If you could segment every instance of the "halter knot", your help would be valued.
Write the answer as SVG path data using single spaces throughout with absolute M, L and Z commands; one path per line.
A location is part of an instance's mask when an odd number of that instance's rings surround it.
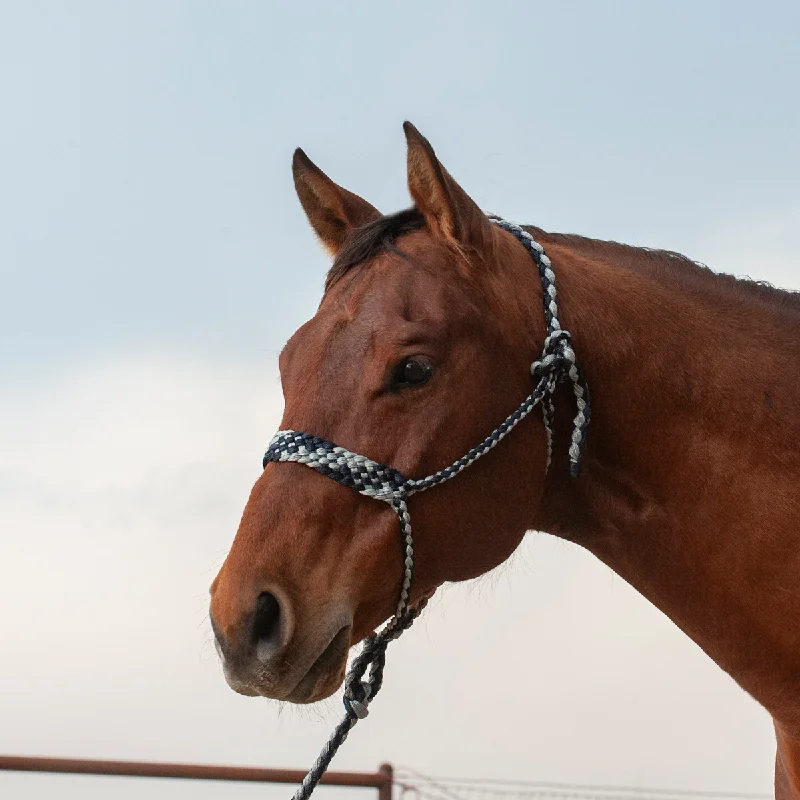
M 360 680 L 356 683 L 348 682 L 344 692 L 343 701 L 346 711 L 349 716 L 354 716 L 358 719 L 364 719 L 369 713 L 368 705 L 372 692 L 372 686 L 366 681 Z
M 571 335 L 568 331 L 559 328 L 549 333 L 545 340 L 541 358 L 532 363 L 530 371 L 533 378 L 549 378 L 551 382 L 557 381 L 561 382 L 567 379 L 569 370 L 576 362 L 576 357 L 570 343 Z

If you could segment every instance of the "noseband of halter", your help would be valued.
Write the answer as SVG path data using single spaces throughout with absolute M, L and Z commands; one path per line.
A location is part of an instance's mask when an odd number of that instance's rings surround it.
M 293 462 L 303 464 L 362 494 L 387 503 L 398 516 L 404 550 L 404 572 L 396 613 L 383 630 L 368 637 L 361 652 L 354 660 L 345 681 L 344 702 L 346 713 L 292 799 L 306 800 L 326 770 L 333 756 L 357 721 L 367 715 L 369 703 L 382 685 L 386 646 L 412 624 L 424 606 L 424 601 L 412 605 L 409 601 L 414 567 L 414 553 L 411 523 L 407 502 L 408 496 L 429 489 L 453 478 L 496 446 L 541 402 L 546 434 L 547 469 L 552 460 L 554 406 L 553 396 L 557 382 L 572 382 L 577 409 L 569 449 L 569 470 L 573 477 L 578 475 L 590 417 L 588 386 L 570 343 L 570 333 L 560 326 L 554 273 L 541 245 L 524 229 L 498 217 L 488 217 L 494 224 L 515 236 L 530 253 L 538 269 L 543 289 L 543 303 L 547 333 L 541 358 L 531 365 L 531 374 L 537 382 L 532 394 L 481 442 L 452 464 L 429 476 L 415 479 L 406 477 L 398 471 L 311 434 L 291 430 L 279 431 L 271 441 L 262 461 L 264 467 L 271 462 Z

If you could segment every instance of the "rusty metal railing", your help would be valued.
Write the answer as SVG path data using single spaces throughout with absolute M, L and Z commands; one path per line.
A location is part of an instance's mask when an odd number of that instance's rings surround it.
M 0 771 L 51 773 L 180 779 L 299 784 L 307 774 L 303 770 L 176 763 L 55 758 L 45 757 L 0 755 Z M 378 790 L 378 800 L 392 800 L 393 770 L 391 764 L 382 764 L 376 773 L 354 772 L 326 772 L 320 784 L 340 786 L 373 788 Z

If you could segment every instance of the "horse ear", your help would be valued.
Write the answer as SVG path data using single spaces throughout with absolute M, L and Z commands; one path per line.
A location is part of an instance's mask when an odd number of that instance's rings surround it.
M 477 205 L 448 173 L 438 159 L 430 143 L 410 122 L 406 121 L 403 125 L 407 141 L 408 184 L 410 193 L 417 207 L 424 216 L 429 227 L 433 232 L 461 249 L 465 246 L 480 250 L 491 235 L 491 224 Z
M 296 192 L 311 225 L 322 243 L 332 256 L 336 256 L 350 232 L 355 228 L 380 217 L 380 212 L 364 199 L 336 184 L 309 159 L 302 149 L 298 148 L 294 154 L 292 168 Z

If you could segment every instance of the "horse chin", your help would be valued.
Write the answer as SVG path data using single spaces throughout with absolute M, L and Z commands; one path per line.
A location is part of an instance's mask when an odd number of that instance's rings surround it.
M 341 685 L 345 675 L 352 626 L 348 625 L 339 630 L 294 688 L 284 699 L 289 702 L 300 704 L 306 704 L 313 703 L 331 696 Z
M 335 693 L 343 681 L 346 669 L 347 655 L 350 645 L 351 626 L 347 625 L 339 630 L 305 673 L 290 690 L 281 689 L 269 680 L 239 680 L 225 669 L 225 677 L 230 687 L 239 694 L 252 697 L 258 696 L 296 704 L 310 704 L 325 699 Z

